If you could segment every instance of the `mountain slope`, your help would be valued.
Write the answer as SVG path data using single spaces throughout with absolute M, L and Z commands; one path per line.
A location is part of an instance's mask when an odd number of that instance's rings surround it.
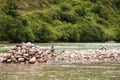
M 102 42 L 110 40 L 120 41 L 120 32 L 119 34 L 120 28 L 120 0 L 33 0 L 14 0 L 16 5 L 18 5 L 18 9 L 16 10 L 20 15 L 22 18 L 23 19 L 27 21 L 27 27 L 30 28 L 30 32 L 34 37 L 32 41 L 38 42 L 61 41 L 74 42 Z M 4 8 L 5 2 L 4 0 L 0 0 L 0 7 L 2 10 L 3 6 Z M 18 41 L 31 41 L 30 39 L 22 39 L 18 37 Z M 3 38 L 1 36 L 1 40 L 7 40 L 9 39 Z M 1 12 L 1 15 L 3 15 L 3 12 Z M 14 42 L 12 38 L 10 41 L 12 41 Z M 1 33 L 1 35 L 3 34 L 5 33 Z M 30 35 L 27 36 L 30 37 Z

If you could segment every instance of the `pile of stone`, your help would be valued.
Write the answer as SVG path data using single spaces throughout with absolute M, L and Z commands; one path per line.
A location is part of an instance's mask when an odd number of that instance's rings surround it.
M 109 50 L 105 49 L 100 49 L 94 50 L 91 49 L 87 50 L 77 50 L 69 51 L 65 51 L 58 53 L 57 57 L 56 55 L 56 60 L 59 61 L 68 62 L 72 62 L 76 63 L 88 61 L 86 62 L 110 62 L 117 61 L 118 62 L 119 61 L 120 63 L 120 50 L 113 49 Z
M 0 62 L 5 63 L 24 63 L 28 64 L 41 63 L 56 62 L 60 63 L 58 62 L 72 63 L 70 62 L 74 63 L 78 63 L 87 61 L 90 62 L 110 62 L 115 61 L 120 62 L 120 49 L 111 49 L 109 50 L 105 47 L 99 48 L 101 49 L 91 50 L 93 49 L 85 50 L 76 50 L 68 51 L 56 52 L 55 54 L 51 51 L 48 49 L 41 48 L 35 45 L 30 43 L 30 42 L 26 43 L 22 43 L 17 45 L 8 52 L 9 53 L 0 54 Z
M 2 63 L 28 63 L 32 64 L 37 63 L 45 63 L 51 61 L 53 61 L 54 57 L 53 53 L 48 49 L 44 49 L 39 47 L 35 45 L 30 43 L 30 42 L 26 43 L 22 43 L 17 45 L 13 48 L 7 53 L 2 54 L 0 60 Z

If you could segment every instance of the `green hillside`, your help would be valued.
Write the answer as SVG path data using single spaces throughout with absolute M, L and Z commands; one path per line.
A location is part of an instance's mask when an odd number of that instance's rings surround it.
M 107 41 L 112 40 L 119 42 L 120 42 L 120 0 L 5 0 L 0 0 L 0 41 L 20 42 L 25 41 L 25 42 L 29 41 L 36 42 L 48 42 L 52 41 L 59 42 L 103 42 Z

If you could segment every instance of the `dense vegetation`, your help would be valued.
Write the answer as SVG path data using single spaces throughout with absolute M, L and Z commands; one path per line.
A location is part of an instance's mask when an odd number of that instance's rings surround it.
M 0 0 L 0 41 L 20 42 L 25 41 L 25 42 L 29 41 L 34 42 L 47 42 L 51 41 L 62 42 L 103 42 L 111 40 L 114 40 L 120 42 L 120 0 L 33 0 L 5 0 Z

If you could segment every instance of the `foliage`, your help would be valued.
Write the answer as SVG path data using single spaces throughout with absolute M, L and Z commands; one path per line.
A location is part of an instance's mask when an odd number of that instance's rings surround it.
M 104 33 L 101 28 L 100 26 L 92 24 L 86 24 L 86 25 L 82 27 L 81 41 L 84 42 L 100 42 L 103 40 L 102 36 L 103 38 L 103 33 Z
M 18 15 L 17 11 L 16 11 L 18 7 L 16 3 L 12 0 L 6 0 L 6 4 L 2 9 L 4 13 L 13 17 L 19 16 Z
M 0 41 L 20 42 L 24 41 L 25 42 L 29 41 L 36 42 L 48 42 L 52 41 L 67 42 L 103 42 L 111 40 L 116 40 L 114 41 L 120 42 L 120 4 L 119 6 L 120 0 L 34 0 L 34 3 L 33 0 L 6 0 L 6 4 L 4 0 L 0 0 Z

